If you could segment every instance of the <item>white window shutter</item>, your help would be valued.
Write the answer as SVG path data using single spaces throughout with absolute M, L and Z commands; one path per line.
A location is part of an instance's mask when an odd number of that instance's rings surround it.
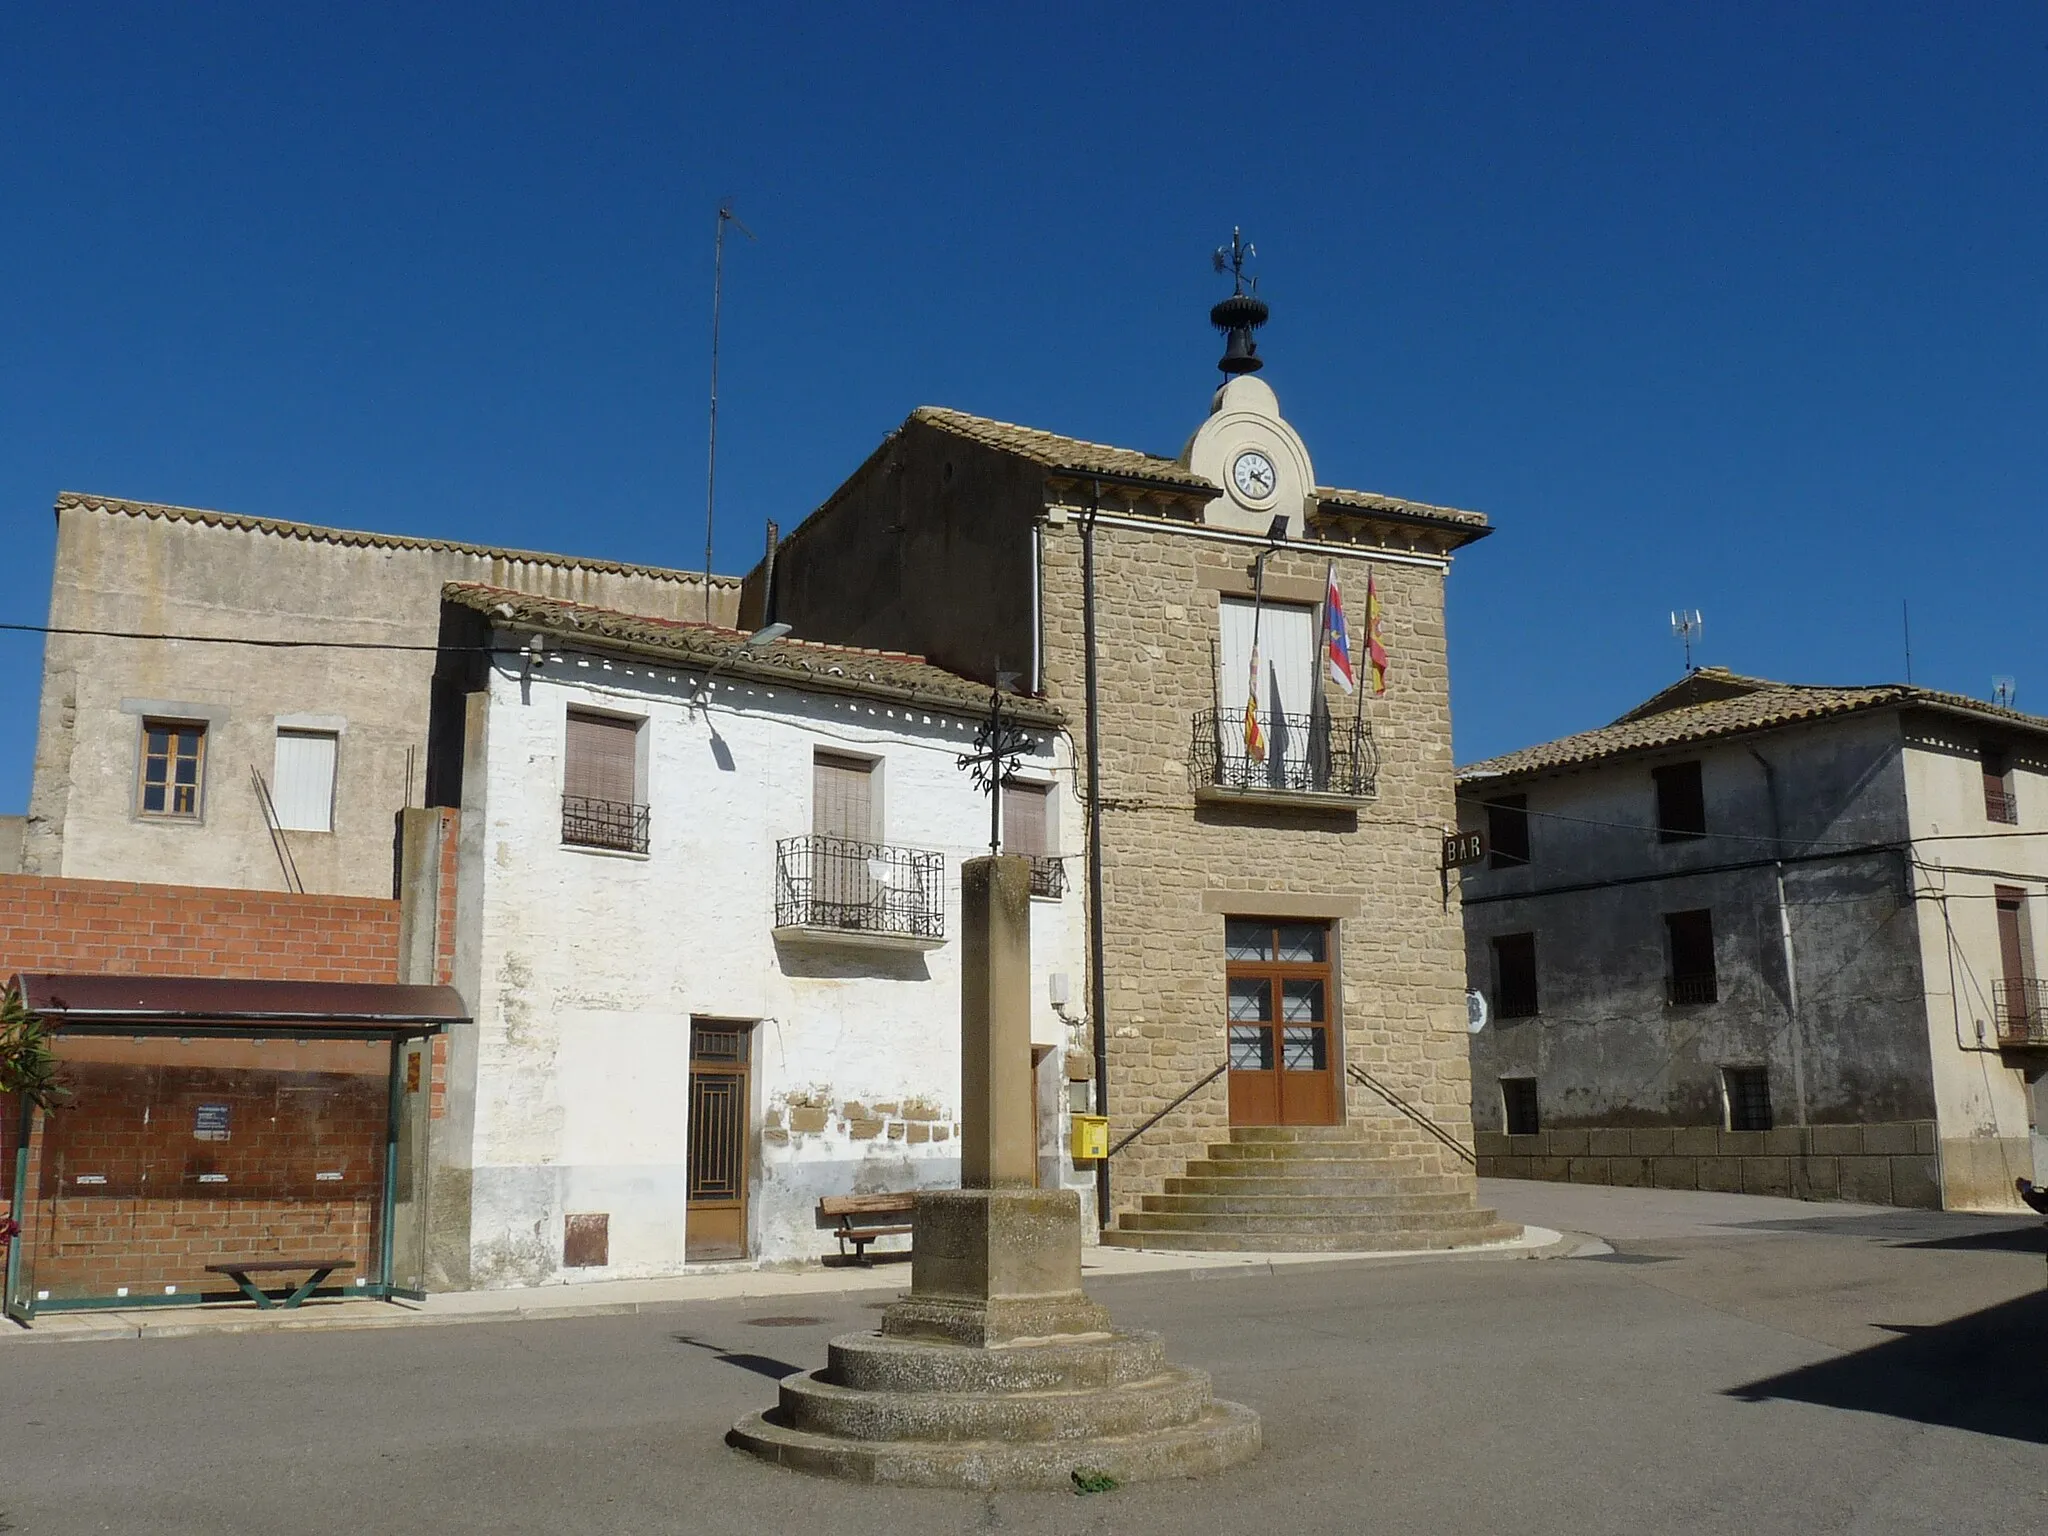
M 272 797 L 280 828 L 289 831 L 331 832 L 336 760 L 337 738 L 333 733 L 289 730 L 277 732 L 275 768 L 272 786 Z

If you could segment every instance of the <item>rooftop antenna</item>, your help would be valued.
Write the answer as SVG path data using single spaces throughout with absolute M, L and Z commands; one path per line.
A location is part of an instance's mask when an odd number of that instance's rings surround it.
M 1673 611 L 1671 615 L 1671 629 L 1674 636 L 1680 639 L 1684 647 L 1686 676 L 1694 673 L 1693 652 L 1695 640 L 1703 631 L 1703 619 L 1699 609 Z
M 2014 709 L 2017 692 L 2016 678 L 2009 675 L 1999 675 L 1992 678 L 1992 701 L 1996 706 L 2007 709 Z
M 1912 683 L 1912 654 L 1910 624 L 1910 608 L 1908 599 L 1902 599 L 1902 627 L 1904 643 L 1905 669 L 1905 681 L 1909 687 Z
M 704 578 L 704 615 L 706 624 L 712 621 L 712 579 L 714 532 L 716 440 L 723 242 L 727 224 L 732 224 L 751 241 L 757 239 L 733 211 L 729 199 L 720 203 L 716 218 L 714 253 L 714 295 L 711 352 L 709 422 L 709 445 L 707 471 L 707 521 Z

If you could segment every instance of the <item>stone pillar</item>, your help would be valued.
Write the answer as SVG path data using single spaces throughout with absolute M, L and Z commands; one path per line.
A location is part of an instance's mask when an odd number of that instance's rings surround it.
M 1031 1188 L 1036 1180 L 1036 1129 L 1032 1123 L 1029 858 L 1018 856 L 976 858 L 963 864 L 961 933 L 962 1187 L 968 1189 Z
M 912 1291 L 883 1314 L 885 1335 L 987 1347 L 1023 1339 L 1098 1332 L 1108 1328 L 1106 1311 L 1087 1300 L 1081 1286 L 1080 1198 L 1074 1190 L 1032 1188 L 1036 1153 L 1030 1058 L 1029 860 L 1018 855 L 972 859 L 962 867 L 962 1190 L 920 1191 L 913 1217 Z

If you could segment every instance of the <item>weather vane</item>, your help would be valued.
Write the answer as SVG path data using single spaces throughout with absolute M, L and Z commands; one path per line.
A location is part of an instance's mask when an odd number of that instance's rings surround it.
M 1234 295 L 1242 295 L 1256 289 L 1256 277 L 1247 278 L 1244 272 L 1245 263 L 1256 259 L 1256 247 L 1242 239 L 1241 227 L 1234 227 L 1230 245 L 1217 247 L 1213 253 L 1212 264 L 1215 272 L 1221 274 L 1227 271 L 1233 276 Z
M 1013 781 L 1017 761 L 1031 748 L 1030 738 L 1023 730 L 1003 720 L 1002 697 L 1016 682 L 1019 674 L 998 670 L 996 686 L 991 689 L 990 709 L 975 738 L 973 752 L 957 756 L 957 767 L 971 771 L 975 785 L 990 796 L 990 854 L 1000 854 L 1000 788 Z

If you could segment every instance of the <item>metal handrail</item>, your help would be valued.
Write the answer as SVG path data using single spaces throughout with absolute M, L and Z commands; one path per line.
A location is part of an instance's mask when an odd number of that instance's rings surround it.
M 562 798 L 562 842 L 569 845 L 640 854 L 648 853 L 650 811 L 648 805 L 565 794 Z
M 1227 1058 L 1166 1106 L 1154 1114 L 1110 1147 L 1107 1157 L 1112 1158 L 1143 1134 L 1228 1070 L 1229 1063 Z
M 1667 982 L 1667 999 L 1671 1006 L 1687 1006 L 1712 1004 L 1718 1000 L 1718 983 L 1716 973 L 1671 976 Z
M 815 834 L 783 839 L 777 843 L 775 906 L 777 927 L 856 932 L 943 941 L 945 934 L 943 856 L 937 852 Z
M 1347 1063 L 1347 1074 L 1355 1081 L 1373 1091 L 1398 1111 L 1418 1125 L 1476 1168 L 1477 1160 L 1475 1153 L 1424 1113 L 1414 1107 L 1364 1069 L 1354 1064 Z
M 1189 763 L 1200 785 L 1230 790 L 1334 794 L 1364 799 L 1376 794 L 1379 757 L 1371 726 L 1361 718 L 1342 728 L 1323 713 L 1257 712 L 1265 739 L 1265 757 L 1253 758 L 1243 740 L 1243 713 L 1212 709 L 1198 712 L 1193 719 Z

